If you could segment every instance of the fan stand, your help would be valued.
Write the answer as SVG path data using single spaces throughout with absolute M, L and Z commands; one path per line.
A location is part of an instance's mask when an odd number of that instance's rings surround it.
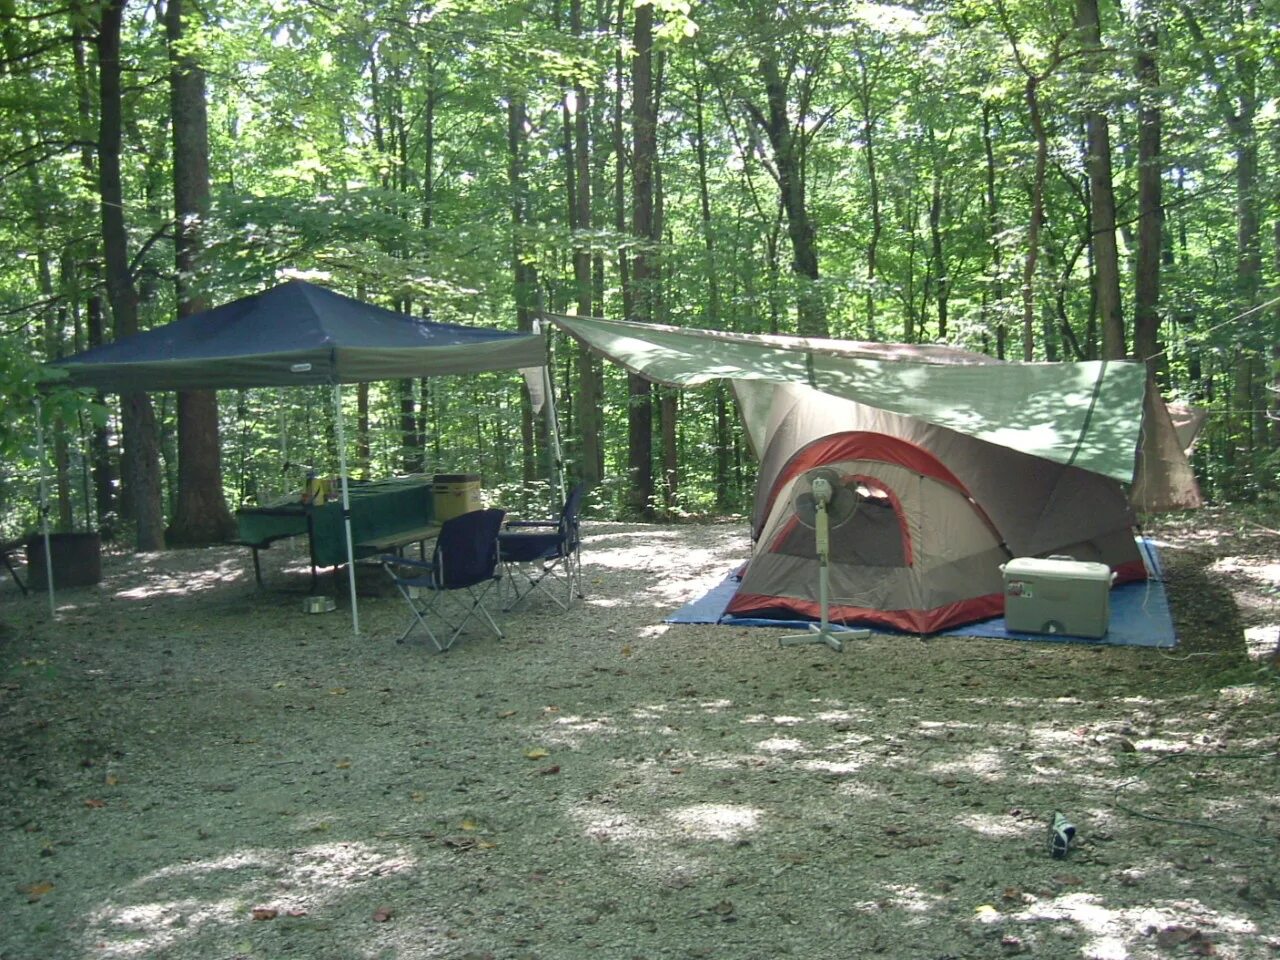
M 821 643 L 838 652 L 843 652 L 843 641 L 830 629 L 829 612 L 829 526 L 828 505 L 831 498 L 831 489 L 828 482 L 822 479 L 814 481 L 813 488 L 816 511 L 814 524 L 817 556 L 819 567 L 819 586 L 820 624 L 809 624 L 806 633 L 786 635 L 779 639 L 780 646 Z M 849 638 L 862 638 L 871 635 L 869 630 L 843 631 Z

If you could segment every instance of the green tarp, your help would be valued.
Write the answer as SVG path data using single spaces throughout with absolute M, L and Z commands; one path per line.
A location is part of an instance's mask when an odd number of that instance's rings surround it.
M 1132 481 L 1142 425 L 1146 375 L 1141 363 L 1096 361 L 1076 363 L 998 363 L 982 356 L 943 347 L 863 344 L 807 338 L 755 336 L 590 318 L 548 315 L 548 319 L 603 356 L 652 381 L 671 386 L 690 386 L 718 379 L 802 382 L 823 392 L 943 426 L 976 438 L 1127 482 Z M 755 441 L 763 427 L 746 410 L 747 426 Z

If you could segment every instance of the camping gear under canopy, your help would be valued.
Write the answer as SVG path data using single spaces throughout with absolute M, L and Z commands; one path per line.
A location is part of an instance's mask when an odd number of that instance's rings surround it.
M 522 368 L 528 381 L 533 368 L 542 368 L 538 386 L 549 400 L 544 335 L 428 321 L 353 299 L 301 280 L 290 280 L 267 290 L 59 360 L 48 366 L 65 372 L 71 385 L 94 387 L 107 392 L 330 385 L 333 391 L 353 628 L 359 632 L 340 384 Z M 546 407 L 557 451 L 554 404 Z
M 362 302 L 301 280 L 291 280 L 269 289 L 141 333 L 53 362 L 50 367 L 66 371 L 73 385 L 95 387 L 111 393 L 126 390 L 188 390 L 351 383 L 542 366 L 545 362 L 544 338 L 540 335 L 428 321 Z

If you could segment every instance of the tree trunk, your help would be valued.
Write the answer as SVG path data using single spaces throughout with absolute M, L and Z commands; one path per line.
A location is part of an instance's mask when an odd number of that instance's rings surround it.
M 573 132 L 574 148 L 575 190 L 572 222 L 578 234 L 574 247 L 573 260 L 578 315 L 591 316 L 593 301 L 593 278 L 589 235 L 592 225 L 591 185 L 592 181 L 591 148 L 589 132 L 590 102 L 585 84 L 579 78 L 574 87 L 576 107 Z M 579 478 L 589 488 L 598 486 L 603 474 L 602 414 L 601 405 L 602 383 L 599 362 L 584 344 L 579 344 L 577 356 L 577 424 L 580 447 Z M 582 0 L 570 0 L 571 30 L 575 36 L 583 35 Z
M 991 252 L 991 272 L 992 280 L 987 319 L 988 328 L 994 328 L 996 341 L 996 356 L 1000 359 L 1005 359 L 1007 338 L 1007 328 L 1004 315 L 1004 269 L 1001 236 L 1001 223 L 998 205 L 997 180 L 990 103 L 984 100 L 982 107 L 982 135 L 984 147 L 986 180 L 985 198 L 988 241 Z
M 657 149 L 653 83 L 653 5 L 641 3 L 634 10 L 632 76 L 632 127 L 633 131 L 632 170 L 632 227 L 637 243 L 632 272 L 634 321 L 648 322 L 653 320 L 655 274 L 652 249 L 654 242 L 654 173 Z M 651 521 L 654 515 L 653 434 L 651 388 L 648 381 L 629 373 L 628 465 L 631 481 L 629 507 L 633 513 Z
M 521 96 L 513 93 L 508 102 L 508 178 L 509 182 L 512 238 L 511 251 L 514 295 L 518 330 L 526 331 L 532 330 L 532 308 L 537 280 L 535 269 L 524 259 L 522 234 L 526 218 L 526 186 L 524 180 L 524 149 L 527 121 L 526 106 Z M 534 416 L 527 387 L 522 387 L 521 434 L 522 438 L 521 462 L 522 478 L 526 484 L 534 483 L 538 475 L 535 435 Z
M 1107 117 L 1101 109 L 1089 109 L 1085 117 L 1087 140 L 1086 166 L 1089 178 L 1093 253 L 1097 301 L 1101 322 L 1103 359 L 1124 359 L 1127 355 L 1120 289 L 1119 257 L 1116 236 L 1115 205 L 1112 175 L 1112 158 Z M 1098 0 L 1076 0 L 1076 23 L 1082 45 L 1093 52 L 1095 58 L 1101 49 L 1101 41 Z
M 184 45 L 185 23 L 183 0 L 168 0 L 165 22 L 170 68 L 170 100 L 172 125 L 175 228 L 175 285 L 178 317 L 191 316 L 209 307 L 200 289 L 202 238 L 210 212 L 208 129 L 204 70 Z M 224 541 L 235 535 L 236 526 L 223 495 L 217 395 L 212 391 L 184 391 L 178 393 L 178 481 L 174 515 L 167 536 L 173 544 L 204 544 Z
M 867 331 L 868 339 L 878 340 L 876 321 L 876 300 L 875 283 L 877 275 L 879 245 L 883 229 L 880 193 L 875 147 L 875 130 L 872 106 L 870 81 L 864 57 L 859 56 L 859 94 L 862 110 L 863 151 L 867 167 L 868 181 L 868 195 L 871 217 L 871 232 L 867 246 L 867 257 L 865 303 Z
M 1145 362 L 1152 384 L 1166 378 L 1167 364 L 1159 338 L 1160 319 L 1158 311 L 1160 293 L 1164 219 L 1162 189 L 1164 162 L 1162 156 L 1162 113 L 1159 103 L 1158 33 L 1151 0 L 1144 0 L 1138 7 L 1139 51 L 1136 62 L 1140 101 L 1138 113 L 1138 219 L 1134 308 L 1134 358 Z
M 1024 92 L 1036 144 L 1035 164 L 1031 189 L 1031 210 L 1022 280 L 1022 323 L 1023 361 L 1034 360 L 1035 280 L 1038 261 L 1040 237 L 1044 213 L 1044 188 L 1048 154 L 1048 140 L 1044 126 L 1038 96 L 1039 76 L 1027 76 Z
M 122 107 L 120 50 L 123 13 L 126 0 L 108 0 L 102 7 L 99 32 L 97 36 L 100 100 L 99 153 L 99 187 L 106 282 L 117 340 L 138 331 L 138 294 L 129 265 L 121 171 Z M 145 552 L 164 548 L 164 524 L 157 427 L 153 407 L 146 393 L 131 393 L 121 395 L 125 466 L 125 492 L 137 530 L 136 548 Z
M 92 428 L 89 453 L 93 488 L 94 512 L 99 529 L 108 538 L 112 532 L 110 527 L 116 508 L 115 474 L 110 426 L 104 423 Z M 92 81 L 82 39 L 87 23 L 82 11 L 76 9 L 71 15 L 73 61 L 76 81 L 78 115 L 83 129 L 88 130 L 94 126 Z M 102 298 L 98 290 L 100 278 L 99 250 L 95 246 L 84 258 L 82 269 L 89 292 L 85 301 L 86 346 L 91 348 L 103 345 L 105 329 Z M 87 192 L 93 190 L 98 184 L 94 145 L 86 144 L 80 150 L 80 166 Z M 96 401 L 107 407 L 105 396 L 98 391 Z
M 1261 287 L 1262 261 L 1260 206 L 1261 197 L 1258 188 L 1259 153 L 1255 123 L 1258 108 L 1256 63 L 1248 53 L 1239 53 L 1235 65 L 1239 87 L 1236 112 L 1228 121 L 1235 142 L 1236 162 L 1236 222 L 1237 226 L 1236 293 L 1235 313 L 1242 314 L 1257 304 Z M 1253 388 L 1257 345 L 1251 344 L 1234 351 L 1231 438 L 1228 457 L 1233 495 L 1250 500 L 1256 495 L 1257 445 L 1254 435 L 1255 418 L 1251 412 L 1256 404 Z
M 770 142 L 778 183 L 781 205 L 786 214 L 788 233 L 792 248 L 792 273 L 799 287 L 797 298 L 798 316 L 798 333 L 803 336 L 829 336 L 825 306 L 818 284 L 819 270 L 816 243 L 816 231 L 807 212 L 803 144 L 793 134 L 789 115 L 786 82 L 782 76 L 776 51 L 771 50 L 760 60 L 759 67 L 764 81 L 768 112 L 767 117 L 754 110 L 757 123 L 763 128 Z
M 932 264 L 936 278 L 936 303 L 938 323 L 937 338 L 944 341 L 948 333 L 948 317 L 950 286 L 949 273 L 944 250 L 942 223 L 944 210 L 943 191 L 944 163 L 935 146 L 935 159 L 932 181 L 932 194 L 929 213 Z M 931 128 L 929 133 L 931 142 L 936 138 Z

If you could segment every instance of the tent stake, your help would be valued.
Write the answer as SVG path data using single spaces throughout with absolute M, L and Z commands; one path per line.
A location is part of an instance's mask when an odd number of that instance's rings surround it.
M 346 543 L 349 589 L 353 631 L 354 636 L 359 637 L 360 633 L 351 521 L 346 451 L 341 398 L 341 384 L 334 384 L 333 393 L 337 442 L 340 464 L 340 480 Z

